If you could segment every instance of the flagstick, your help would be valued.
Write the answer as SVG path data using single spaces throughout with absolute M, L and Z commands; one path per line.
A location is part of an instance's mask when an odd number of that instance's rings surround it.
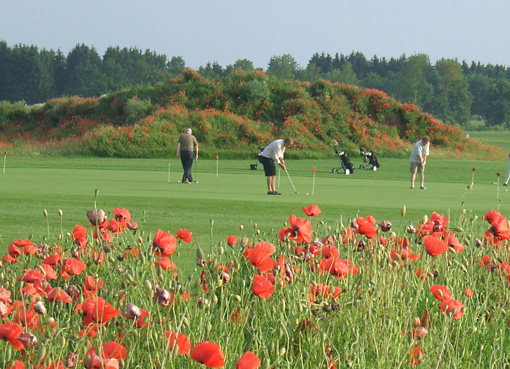
M 312 197 L 314 194 L 315 180 L 316 168 L 314 168 L 313 171 L 313 176 L 312 191 Z
M 498 171 L 497 176 L 497 200 L 500 201 L 499 188 L 499 180 L 500 174 Z
M 219 160 L 218 162 L 219 157 L 217 154 L 216 159 L 216 177 L 218 177 L 218 166 Z
M 3 174 L 5 174 L 6 162 L 6 157 L 7 153 L 6 150 L 4 154 L 3 169 Z
M 278 171 L 278 188 L 280 188 L 280 175 L 281 169 L 279 166 Z
M 170 159 L 168 159 L 168 183 L 170 183 L 171 170 L 171 166 Z

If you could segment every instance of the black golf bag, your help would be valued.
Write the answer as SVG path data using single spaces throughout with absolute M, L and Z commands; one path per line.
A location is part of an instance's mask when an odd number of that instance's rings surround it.
M 367 165 L 371 166 L 366 169 L 371 169 L 375 171 L 380 167 L 380 163 L 379 163 L 375 154 L 371 151 L 366 151 L 362 148 L 360 146 L 360 153 L 363 157 L 363 162 L 368 163 Z M 365 164 L 364 166 L 363 164 L 359 166 L 359 169 L 365 169 Z
M 350 159 L 347 153 L 342 150 L 336 149 L 335 148 L 335 153 L 339 156 L 344 174 L 348 175 L 354 173 L 354 167 L 350 160 Z M 331 173 L 338 173 L 338 168 L 333 168 Z

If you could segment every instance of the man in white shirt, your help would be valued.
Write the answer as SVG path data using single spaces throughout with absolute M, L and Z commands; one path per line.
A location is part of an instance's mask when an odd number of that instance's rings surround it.
M 430 138 L 429 136 L 425 135 L 422 139 L 415 144 L 410 158 L 411 187 L 413 190 L 417 171 L 420 173 L 420 189 L 425 190 L 424 181 L 424 174 L 426 159 L 429 154 Z
M 272 142 L 267 146 L 264 149 L 259 155 L 259 160 L 263 165 L 267 183 L 268 190 L 267 195 L 281 195 L 281 193 L 277 192 L 275 187 L 276 169 L 276 164 L 278 164 L 282 169 L 286 171 L 285 163 L 283 158 L 285 149 L 293 145 L 293 138 L 286 138 L 285 140 L 281 139 L 276 140 Z

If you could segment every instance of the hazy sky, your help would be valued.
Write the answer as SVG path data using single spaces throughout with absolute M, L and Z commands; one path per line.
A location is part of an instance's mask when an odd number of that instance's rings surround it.
M 0 0 L 0 40 L 6 41 L 9 47 L 19 44 L 34 45 L 41 49 L 61 50 L 65 55 L 79 43 L 95 48 L 101 56 L 108 46 L 135 47 L 144 51 L 148 49 L 168 57 L 182 56 L 188 67 L 195 68 L 217 61 L 223 68 L 239 59 L 250 59 L 256 67 L 266 68 L 271 57 L 291 54 L 303 69 L 314 53 L 349 54 L 353 51 L 362 52 L 368 60 L 374 56 L 390 58 L 423 53 L 429 55 L 431 63 L 444 58 L 510 66 L 510 48 L 507 42 L 510 38 L 510 0 L 308 0 L 180 0 Z

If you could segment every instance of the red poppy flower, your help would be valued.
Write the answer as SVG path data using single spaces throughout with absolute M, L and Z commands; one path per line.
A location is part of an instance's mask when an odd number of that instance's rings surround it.
M 441 302 L 440 308 L 445 314 L 452 313 L 452 317 L 455 319 L 460 319 L 463 315 L 464 304 L 452 298 L 444 298 Z
M 8 254 L 13 258 L 17 258 L 21 256 L 22 254 L 21 250 L 13 243 L 11 243 L 8 247 Z
M 430 286 L 430 290 L 434 296 L 436 298 L 441 301 L 445 299 L 448 299 L 452 297 L 450 292 L 446 286 L 440 285 L 432 285 L 434 286 Z
M 53 268 L 53 267 L 47 264 L 42 264 L 42 268 L 43 268 L 45 273 L 44 273 L 46 281 L 47 280 L 51 280 L 59 278 L 57 273 Z
M 69 303 L 73 300 L 72 299 L 68 294 L 59 287 L 56 287 L 51 290 L 46 296 L 46 300 L 49 302 L 60 302 Z
M 236 236 L 235 236 L 232 235 L 227 237 L 227 244 L 232 247 L 236 244 L 238 240 Z
M 324 246 L 322 249 L 322 258 L 326 259 L 333 258 L 338 258 L 339 256 L 339 252 L 338 248 L 332 245 L 330 246 Z
M 117 235 L 121 235 L 122 234 L 125 227 L 123 228 L 120 223 L 120 222 L 115 219 L 110 219 L 106 227 L 107 230 Z
M 35 269 L 31 270 L 25 270 L 23 275 L 16 278 L 16 280 L 21 281 L 23 281 L 29 283 L 33 283 L 39 280 L 40 280 L 44 279 L 44 275 L 40 269 Z
M 249 258 L 251 265 L 257 266 L 262 274 L 274 268 L 275 262 L 271 257 L 275 251 L 275 247 L 271 243 L 265 242 L 260 242 L 252 249 L 245 249 L 244 256 Z
M 448 231 L 448 235 L 446 239 L 447 245 L 453 249 L 456 253 L 460 253 L 464 251 L 465 248 L 464 247 L 457 238 L 452 232 Z
M 466 288 L 464 292 L 464 295 L 467 297 L 472 297 L 474 296 L 474 292 L 471 289 L 467 288 Z
M 76 309 L 82 311 L 82 314 L 84 327 L 89 335 L 94 337 L 97 333 L 97 329 L 98 327 L 106 324 L 109 320 L 118 315 L 122 313 L 120 312 L 122 311 L 114 309 L 112 305 L 111 305 L 103 299 L 99 297 L 95 297 L 85 301 L 83 304 L 77 306 Z
M 219 346 L 208 341 L 198 343 L 191 351 L 190 354 L 191 359 L 203 364 L 207 367 L 212 368 L 220 368 L 225 365 L 224 354 L 221 350 Z
M 111 341 L 107 343 L 103 346 L 102 355 L 103 358 L 108 359 L 115 358 L 113 359 L 121 360 L 125 360 L 127 357 L 127 351 L 125 347 L 116 342 Z
M 255 369 L 260 368 L 261 364 L 261 360 L 253 353 L 250 351 L 246 351 L 244 355 L 237 361 L 236 365 L 236 369 Z
M 23 332 L 23 327 L 18 324 L 11 322 L 5 322 L 4 324 L 0 324 L 0 339 L 9 342 L 15 350 L 22 350 L 24 346 L 23 346 L 22 342 L 18 340 L 19 335 Z
M 175 252 L 177 244 L 176 239 L 174 236 L 168 233 L 164 232 L 160 229 L 158 229 L 155 236 L 153 240 L 153 249 L 154 253 L 158 256 L 171 256 Z
M 252 289 L 252 292 L 256 295 L 263 299 L 267 299 L 271 297 L 274 291 L 274 286 L 269 279 L 261 275 L 256 274 L 254 277 Z
M 131 221 L 131 216 L 130 212 L 126 209 L 125 208 L 121 208 L 121 209 L 116 208 L 112 210 L 115 215 L 115 218 L 119 223 L 122 229 L 125 229 L 127 224 Z
M 53 254 L 47 257 L 43 260 L 43 264 L 51 265 L 52 266 L 56 266 L 60 264 L 60 261 L 64 258 L 60 255 L 58 254 Z
M 189 338 L 185 335 L 183 334 L 170 331 L 166 331 L 166 337 L 169 343 L 169 349 L 172 350 L 174 349 L 176 334 L 177 336 L 177 341 L 178 353 L 184 355 L 185 355 L 190 351 L 191 345 Z
M 416 260 L 422 255 L 420 254 L 413 254 L 413 253 L 412 249 L 408 247 L 405 247 L 397 251 L 397 250 L 392 249 L 390 251 L 390 257 L 392 260 L 396 260 L 396 254 L 400 255 L 400 259 L 403 260 L 409 259 L 410 260 Z
M 425 249 L 427 253 L 428 254 L 433 257 L 440 255 L 448 251 L 448 245 L 444 242 L 434 236 L 427 235 L 424 238 Z
M 290 233 L 288 239 L 298 242 L 310 243 L 311 241 L 312 227 L 310 221 L 305 219 L 298 218 L 294 215 L 289 216 Z
M 8 290 L 2 287 L 0 287 L 0 302 L 2 302 L 6 304 L 8 304 L 12 303 L 11 292 Z
M 493 210 L 491 210 L 484 214 L 483 219 L 485 221 L 492 225 L 494 222 L 496 220 L 502 217 L 501 213 L 499 211 Z
M 365 218 L 359 216 L 356 220 L 359 228 L 359 233 L 362 234 L 371 239 L 377 237 L 377 230 L 376 221 L 374 217 L 373 216 L 369 216 Z
M 410 364 L 410 366 L 415 366 L 419 364 L 422 359 L 423 361 L 424 357 L 424 352 L 422 348 L 418 347 L 414 347 L 412 350 L 412 356 Z
M 177 238 L 177 239 L 181 239 L 184 241 L 182 242 L 190 243 L 192 240 L 192 233 L 187 230 L 183 228 L 184 229 L 180 229 L 176 232 Z
M 320 213 L 321 215 L 321 210 L 317 205 L 313 204 L 307 208 L 304 206 L 302 206 L 302 208 L 306 215 L 310 217 L 314 217 L 319 215 Z
M 505 240 L 510 239 L 510 229 L 507 218 L 501 216 L 497 218 L 493 218 L 490 229 L 485 234 L 488 238 L 491 234 L 492 235 L 498 240 Z
M 319 262 L 321 270 L 329 272 L 329 273 L 338 277 L 338 279 L 344 279 L 349 274 L 353 275 L 358 274 L 359 270 L 355 264 L 351 261 L 347 259 L 342 260 L 335 258 L 333 259 L 323 259 Z
M 343 289 L 337 286 L 327 286 L 320 283 L 315 285 L 310 283 L 310 287 L 311 293 L 309 296 L 309 301 L 313 303 L 315 295 L 316 296 L 322 296 L 322 297 L 327 299 L 331 297 L 335 299 L 339 296 Z
M 61 271 L 65 272 L 70 275 L 79 275 L 87 268 L 86 264 L 74 258 L 70 258 L 66 259 Z
M 83 226 L 79 225 L 75 225 L 75 227 L 72 234 L 74 239 L 75 243 L 83 248 L 86 246 L 87 242 L 87 229 Z
M 83 286 L 83 291 L 85 296 L 87 296 L 96 295 L 99 290 L 103 287 L 103 281 L 101 278 L 93 276 L 86 276 L 85 279 Z

